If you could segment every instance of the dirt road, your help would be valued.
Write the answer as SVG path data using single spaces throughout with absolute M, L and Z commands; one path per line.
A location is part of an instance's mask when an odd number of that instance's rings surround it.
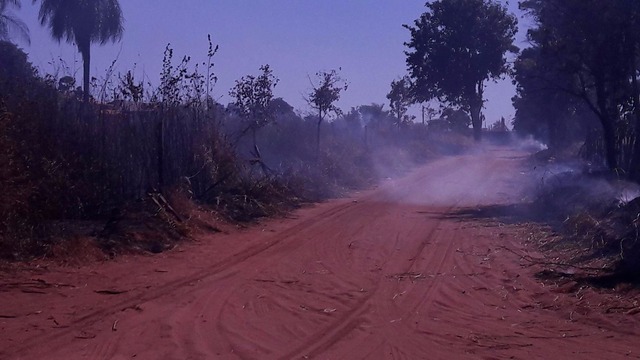
M 517 202 L 521 181 L 528 177 L 520 167 L 524 154 L 502 149 L 489 149 L 477 154 L 444 158 L 421 167 L 403 178 L 385 181 L 378 188 L 297 211 L 286 219 L 270 220 L 247 230 L 212 235 L 157 256 L 127 256 L 90 267 L 30 267 L 14 272 L 3 271 L 0 286 L 0 358 L 5 359 L 500 359 L 624 359 L 640 357 L 638 315 L 601 311 L 608 297 L 586 288 L 579 296 L 535 279 L 534 272 L 518 254 L 533 254 L 523 243 L 523 228 L 459 216 L 460 209 Z

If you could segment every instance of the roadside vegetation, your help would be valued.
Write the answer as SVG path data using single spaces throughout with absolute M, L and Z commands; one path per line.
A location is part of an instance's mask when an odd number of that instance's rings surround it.
M 632 1 L 520 0 L 520 6 L 534 23 L 527 33 L 531 46 L 521 51 L 515 62 L 514 71 L 517 94 L 512 100 L 516 111 L 513 128 L 524 136 L 531 136 L 548 144 L 549 149 L 537 155 L 538 167 L 551 170 L 541 187 L 538 201 L 550 213 L 563 220 L 564 246 L 570 246 L 579 252 L 569 260 L 574 262 L 604 260 L 600 265 L 602 273 L 628 279 L 640 279 L 640 265 L 639 216 L 637 183 L 640 179 L 640 89 L 638 85 L 640 50 L 640 3 Z
M 309 90 L 311 101 L 322 105 L 317 114 L 300 114 L 282 99 L 274 97 L 272 91 L 279 83 L 268 64 L 238 80 L 230 94 L 233 101 L 226 106 L 213 101 L 211 94 L 216 81 L 214 63 L 217 46 L 210 44 L 207 64 L 198 66 L 184 56 L 177 62 L 170 46 L 166 48 L 159 87 L 153 87 L 135 78 L 131 71 L 92 83 L 92 97 L 88 102 L 73 78 L 42 75 L 28 62 L 26 54 L 11 42 L 0 42 L 0 91 L 2 98 L 0 113 L 0 252 L 2 257 L 18 259 L 50 254 L 67 242 L 80 238 L 90 239 L 112 255 L 125 247 L 155 252 L 168 248 L 200 224 L 215 231 L 216 221 L 244 222 L 286 212 L 304 203 L 339 196 L 347 191 L 366 187 L 383 178 L 397 175 L 445 150 L 451 153 L 462 151 L 468 144 L 466 134 L 452 131 L 429 131 L 427 125 L 406 121 L 400 122 L 380 104 L 363 105 L 343 113 L 335 106 L 336 96 L 346 86 L 332 84 L 337 71 L 320 73 L 318 87 Z
M 302 113 L 272 94 L 275 86 L 283 86 L 268 64 L 241 78 L 229 92 L 232 101 L 225 106 L 212 98 L 217 79 L 214 59 L 219 47 L 210 40 L 205 63 L 194 63 L 188 55 L 177 57 L 169 45 L 165 49 L 159 85 L 136 78 L 134 69 L 117 74 L 110 68 L 100 80 L 90 74 L 91 47 L 119 41 L 124 32 L 122 11 L 117 0 L 76 1 L 33 1 L 40 4 L 39 20 L 55 40 L 76 44 L 84 62 L 81 86 L 74 77 L 43 74 L 30 64 L 25 53 L 9 40 L 16 36 L 28 42 L 29 30 L 11 11 L 20 8 L 20 0 L 0 0 L 0 187 L 0 256 L 14 260 L 55 253 L 66 244 L 88 239 L 110 254 L 133 247 L 152 252 L 162 251 L 200 226 L 216 232 L 218 221 L 244 222 L 289 211 L 303 203 L 322 200 L 372 185 L 381 179 L 396 175 L 439 154 L 456 154 L 469 146 L 470 123 L 480 115 L 476 107 L 469 117 L 467 102 L 445 101 L 439 110 L 427 106 L 428 121 L 418 122 L 406 113 L 409 105 L 432 99 L 407 76 L 391 83 L 388 111 L 385 104 L 365 104 L 346 111 L 335 105 L 349 84 L 338 69 L 318 70 L 305 96 L 311 110 Z M 480 81 L 498 76 L 505 70 L 503 58 L 489 68 L 479 68 Z M 504 56 L 505 46 L 493 51 L 494 58 Z

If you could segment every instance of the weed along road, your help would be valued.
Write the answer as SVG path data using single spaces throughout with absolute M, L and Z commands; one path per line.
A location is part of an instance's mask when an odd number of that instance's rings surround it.
M 0 322 L 0 359 L 486 359 L 624 359 L 640 357 L 636 316 L 598 311 L 599 294 L 587 291 L 585 301 L 533 277 L 536 270 L 522 259 L 536 252 L 525 244 L 526 234 L 522 227 L 463 215 L 465 209 L 518 203 L 525 181 L 531 181 L 523 161 L 527 154 L 503 148 L 489 148 L 474 154 L 444 157 L 399 178 L 385 180 L 377 188 L 296 211 L 287 218 L 267 220 L 247 229 L 207 235 L 162 254 L 151 256 L 126 256 L 96 265 L 31 267 L 14 274 L 2 272 Z

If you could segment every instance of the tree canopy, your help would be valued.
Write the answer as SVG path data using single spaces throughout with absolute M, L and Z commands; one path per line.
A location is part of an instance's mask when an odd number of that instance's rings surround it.
M 40 0 L 39 18 L 42 25 L 46 25 L 49 29 L 52 37 L 58 41 L 64 40 L 70 43 L 75 43 L 83 59 L 83 73 L 84 97 L 86 102 L 89 98 L 90 68 L 90 50 L 92 42 L 103 45 L 110 41 L 119 41 L 124 32 L 122 11 L 118 0 L 95 0 L 91 1 L 79 0 Z
M 390 91 L 387 95 L 391 111 L 395 118 L 396 125 L 400 127 L 402 123 L 410 121 L 410 117 L 406 115 L 408 108 L 414 101 L 411 92 L 411 82 L 409 76 L 405 76 L 400 79 L 392 81 Z
M 11 14 L 9 11 L 10 7 L 20 8 L 20 2 L 17 0 L 0 0 L 0 41 L 6 41 L 10 39 L 12 34 L 15 34 L 24 40 L 28 43 L 30 42 L 29 30 L 25 23 Z
M 414 84 L 414 93 L 418 101 L 426 101 L 436 98 L 451 105 L 459 107 L 470 113 L 474 129 L 474 136 L 478 141 L 481 135 L 482 121 L 481 111 L 484 102 L 483 93 L 486 80 L 496 80 L 508 71 L 506 53 L 518 51 L 513 43 L 517 28 L 517 19 L 502 6 L 490 0 L 439 0 L 426 4 L 427 10 L 414 22 L 414 26 L 404 25 L 410 32 L 411 40 L 405 44 L 410 50 L 405 52 L 408 69 Z
M 320 134 L 321 124 L 330 113 L 341 114 L 341 110 L 334 104 L 340 99 L 340 94 L 348 89 L 348 84 L 339 74 L 335 69 L 330 71 L 321 71 L 316 73 L 317 85 L 311 80 L 312 88 L 307 97 L 307 101 L 312 108 L 317 111 L 318 120 L 316 138 L 317 136 L 317 152 L 319 152 L 320 146 Z
M 570 96 L 592 112 L 599 121 L 606 162 L 611 169 L 619 170 L 622 162 L 627 164 L 623 167 L 631 171 L 635 168 L 628 165 L 637 160 L 640 149 L 622 149 L 622 142 L 628 143 L 631 136 L 638 137 L 640 129 L 635 123 L 640 120 L 640 92 L 638 84 L 638 77 L 640 54 L 640 2 L 624 0 L 603 1 L 595 0 L 527 0 L 521 2 L 521 7 L 535 19 L 537 25 L 527 33 L 534 47 L 529 54 L 523 54 L 518 61 L 522 63 L 528 60 L 523 56 L 530 56 L 533 51 L 539 53 L 538 62 L 545 65 L 537 70 L 536 78 L 543 79 L 547 94 L 554 92 Z M 520 88 L 526 92 L 535 86 L 526 76 L 520 76 Z M 626 137 L 628 141 L 622 141 L 621 137 Z M 527 99 L 525 94 L 520 101 Z M 636 133 L 631 134 L 629 128 Z
M 249 131 L 252 133 L 254 149 L 257 149 L 256 136 L 257 130 L 267 124 L 274 120 L 274 107 L 271 105 L 274 98 L 273 89 L 280 80 L 273 75 L 273 71 L 268 64 L 260 67 L 261 74 L 257 76 L 247 75 L 236 81 L 235 86 L 230 90 L 229 94 L 234 100 L 233 104 L 236 110 L 247 124 L 245 131 Z

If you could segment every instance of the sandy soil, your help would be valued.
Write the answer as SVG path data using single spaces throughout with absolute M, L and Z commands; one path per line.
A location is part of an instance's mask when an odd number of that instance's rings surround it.
M 249 229 L 207 236 L 156 256 L 128 256 L 90 266 L 27 265 L 0 270 L 0 359 L 499 359 L 624 359 L 640 357 L 639 316 L 636 312 L 612 311 L 616 295 L 586 288 L 569 292 L 562 286 L 542 282 L 533 276 L 537 269 L 528 265 L 520 255 L 539 256 L 523 242 L 527 234 L 523 227 L 458 216 L 460 209 L 517 202 L 521 182 L 529 177 L 521 168 L 522 152 L 491 149 L 478 154 L 444 158 L 420 168 L 403 178 L 385 181 L 378 188 L 297 211 L 288 218 L 266 221 Z

